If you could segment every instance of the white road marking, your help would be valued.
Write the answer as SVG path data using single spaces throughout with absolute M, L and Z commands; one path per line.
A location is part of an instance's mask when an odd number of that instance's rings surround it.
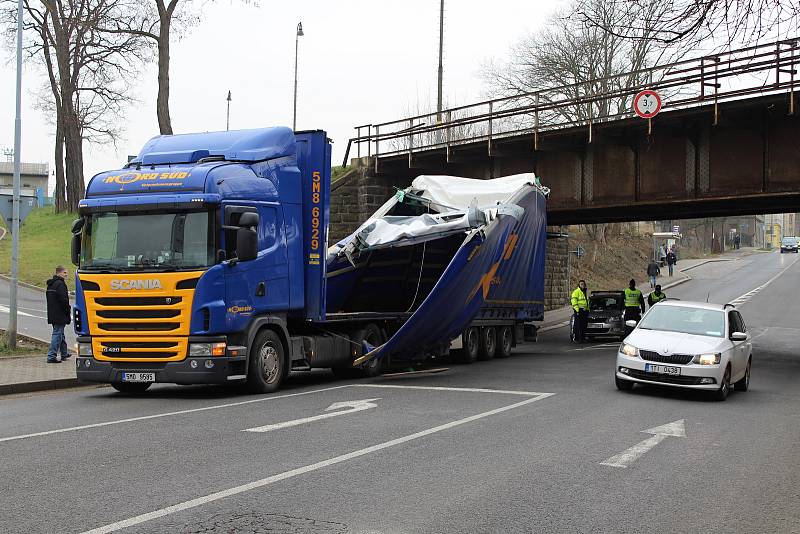
M 9 307 L 4 305 L 0 305 L 0 313 L 10 314 L 10 309 Z M 21 316 L 44 318 L 44 317 L 37 316 L 20 311 L 18 307 L 17 313 Z
M 296 393 L 265 397 L 244 401 L 203 407 L 136 417 L 90 424 L 14 436 L 0 438 L 0 442 L 6 442 L 36 437 L 82 430 L 153 419 L 180 415 L 200 412 L 250 404 L 285 398 L 317 393 L 345 388 L 350 385 L 343 385 Z
M 515 390 L 501 390 L 481 388 L 444 387 L 436 386 L 421 386 L 403 385 L 381 384 L 350 384 L 354 387 L 382 388 L 423 390 L 438 391 L 466 392 L 475 393 L 486 393 L 514 395 L 531 396 L 552 395 L 553 393 L 532 392 Z
M 768 280 L 768 281 L 752 290 L 729 302 L 737 306 L 741 305 L 745 303 L 756 294 L 767 286 L 782 275 L 798 261 L 796 258 L 792 263 L 788 265 L 784 268 L 777 274 Z
M 337 402 L 330 405 L 326 410 L 327 413 L 318 415 L 264 426 L 245 429 L 242 431 L 262 433 L 280 429 L 287 428 L 321 420 L 332 418 L 378 407 L 373 401 L 381 400 L 378 398 L 349 401 Z M 340 410 L 343 408 L 350 408 L 346 410 Z
M 615 455 L 600 463 L 600 465 L 622 468 L 626 468 L 632 463 L 657 445 L 666 438 L 670 436 L 677 437 L 686 437 L 684 424 L 684 420 L 682 419 L 667 424 L 642 431 L 654 435 L 652 436 L 616 455 Z
M 530 404 L 553 395 L 553 393 L 540 393 L 535 396 L 513 404 L 484 412 L 361 449 L 248 483 L 210 494 L 109 524 L 85 532 L 82 534 L 106 534 L 199 506 L 222 499 L 266 486 L 291 478 L 341 463 L 424 437 L 460 426 Z M 467 388 L 445 388 L 449 389 L 473 391 Z
M 572 349 L 569 350 L 573 351 L 581 351 L 601 349 L 608 348 L 616 348 L 620 346 L 619 341 L 614 343 L 608 343 L 598 344 Z

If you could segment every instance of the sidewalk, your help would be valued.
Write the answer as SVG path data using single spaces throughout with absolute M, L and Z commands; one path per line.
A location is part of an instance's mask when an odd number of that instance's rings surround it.
M 46 357 L 43 353 L 41 356 L 33 356 L 0 358 L 0 395 L 57 389 L 85 385 L 77 380 L 75 368 L 74 357 L 64 362 L 56 364 L 46 364 Z
M 751 248 L 742 248 L 738 250 L 730 251 L 712 257 L 695 259 L 679 260 L 675 274 L 672 278 L 663 276 L 659 278 L 663 291 L 692 280 L 690 273 L 692 269 L 711 262 L 731 261 L 757 253 L 762 252 L 757 249 Z M 538 332 L 544 332 L 568 325 L 573 312 L 570 305 L 545 312 L 545 318 L 540 327 Z M 645 297 L 652 291 L 649 287 L 649 280 L 637 281 L 637 287 L 641 289 Z M 664 272 L 668 272 L 665 267 Z

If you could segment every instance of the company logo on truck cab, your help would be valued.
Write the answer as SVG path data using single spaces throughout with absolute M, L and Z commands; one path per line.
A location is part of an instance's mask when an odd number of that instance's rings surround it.
M 115 279 L 111 281 L 111 290 L 130 290 L 153 289 L 162 289 L 162 285 L 159 279 L 139 280 L 123 280 Z

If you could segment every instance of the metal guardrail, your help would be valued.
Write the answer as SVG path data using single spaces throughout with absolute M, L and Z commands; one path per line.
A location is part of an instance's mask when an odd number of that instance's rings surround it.
M 718 103 L 758 95 L 789 93 L 789 114 L 795 114 L 795 90 L 800 85 L 797 67 L 800 62 L 800 37 L 672 63 L 613 76 L 502 98 L 495 99 L 382 123 L 356 126 L 356 137 L 349 139 L 344 164 L 348 161 L 351 147 L 355 146 L 357 157 L 381 157 L 408 154 L 409 162 L 414 152 L 439 148 L 445 148 L 448 162 L 453 146 L 484 141 L 491 156 L 495 140 L 531 133 L 533 139 L 533 149 L 538 149 L 541 133 L 575 127 L 587 127 L 588 142 L 592 141 L 593 125 L 636 116 L 632 108 L 633 97 L 641 90 L 652 89 L 661 94 L 663 111 L 713 104 L 715 125 L 719 116 Z M 624 83 L 632 78 L 647 79 L 647 83 Z M 604 87 L 601 92 L 594 87 Z

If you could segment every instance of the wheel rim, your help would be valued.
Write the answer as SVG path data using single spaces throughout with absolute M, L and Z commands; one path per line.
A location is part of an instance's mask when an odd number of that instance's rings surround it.
M 503 329 L 502 340 L 502 344 L 503 350 L 506 354 L 510 352 L 512 347 L 512 338 L 510 329 Z
M 486 333 L 486 346 L 488 354 L 492 354 L 495 352 L 496 342 L 496 337 L 493 328 L 487 328 Z
M 749 387 L 750 378 L 751 370 L 751 363 L 749 360 L 746 368 L 745 383 L 746 387 Z
M 470 354 L 475 354 L 477 351 L 478 341 L 477 337 L 477 333 L 474 329 L 470 329 L 467 334 L 467 349 Z
M 277 351 L 273 345 L 268 342 L 262 346 L 259 352 L 259 366 L 264 380 L 268 383 L 273 383 L 278 378 L 280 367 L 279 356 Z
M 380 344 L 379 333 L 371 331 L 364 337 L 364 341 L 366 341 L 370 346 L 376 347 Z M 363 369 L 372 369 L 380 365 L 380 358 L 372 358 L 363 364 Z

